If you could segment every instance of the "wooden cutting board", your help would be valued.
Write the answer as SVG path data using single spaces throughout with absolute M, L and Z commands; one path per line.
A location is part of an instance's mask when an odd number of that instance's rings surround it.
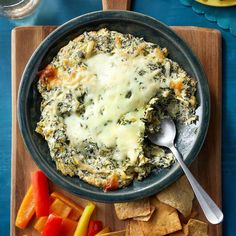
M 209 83 L 211 95 L 211 118 L 210 125 L 206 140 L 202 149 L 196 161 L 195 160 L 191 167 L 193 173 L 210 196 L 215 200 L 218 205 L 221 205 L 221 36 L 219 31 L 208 29 L 193 27 L 172 27 L 178 34 L 184 38 L 199 58 L 205 70 Z M 26 232 L 32 232 L 31 228 L 23 231 L 16 228 L 14 225 L 16 214 L 23 197 L 30 184 L 30 173 L 37 168 L 27 151 L 23 143 L 18 126 L 16 112 L 17 96 L 18 88 L 22 73 L 26 63 L 34 50 L 38 45 L 55 27 L 51 26 L 34 26 L 32 27 L 17 27 L 12 32 L 12 152 L 11 197 L 11 235 L 21 235 Z M 105 225 L 110 226 L 112 230 L 123 229 L 125 224 L 117 219 L 112 204 L 105 204 L 99 203 L 94 218 L 102 220 Z M 222 232 L 222 225 L 209 225 L 209 236 L 220 236 Z M 86 205 L 86 201 L 68 193 L 64 193 L 82 205 Z M 206 221 L 197 203 L 194 204 L 199 213 L 198 218 Z M 51 189 L 57 189 L 59 188 L 51 183 Z M 34 231 L 33 235 L 37 235 Z

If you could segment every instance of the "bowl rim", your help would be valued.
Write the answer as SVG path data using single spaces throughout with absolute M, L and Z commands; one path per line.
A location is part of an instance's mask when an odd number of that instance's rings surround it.
M 164 182 L 158 184 L 158 190 L 157 188 L 157 184 L 148 185 L 140 189 L 136 189 L 130 193 L 121 192 L 121 194 L 117 195 L 117 191 L 106 192 L 96 191 L 91 191 L 87 189 L 72 185 L 68 186 L 68 182 L 64 178 L 58 171 L 51 173 L 50 169 L 46 164 L 41 162 L 37 157 L 37 151 L 33 148 L 33 144 L 28 131 L 29 128 L 25 118 L 27 110 L 26 105 L 26 97 L 24 93 L 22 92 L 27 85 L 27 79 L 31 70 L 30 67 L 36 63 L 42 53 L 43 49 L 47 50 L 50 44 L 59 39 L 64 37 L 62 35 L 67 33 L 78 27 L 80 24 L 89 23 L 98 19 L 103 20 L 119 20 L 121 16 L 125 20 L 135 21 L 152 28 L 158 27 L 165 32 L 168 37 L 176 39 L 176 45 L 183 50 L 190 59 L 190 61 L 193 65 L 194 72 L 201 81 L 202 85 L 201 90 L 201 96 L 205 99 L 202 99 L 202 113 L 204 116 L 200 125 L 201 129 L 200 129 L 196 138 L 196 141 L 191 151 L 191 156 L 188 155 L 183 161 L 188 165 L 190 165 L 200 151 L 205 139 L 210 119 L 210 94 L 207 80 L 203 69 L 199 61 L 192 50 L 180 36 L 166 25 L 152 17 L 140 13 L 128 11 L 113 10 L 111 11 L 97 11 L 88 13 L 69 20 L 57 28 L 52 32 L 41 42 L 32 55 L 26 65 L 23 73 L 21 79 L 18 92 L 17 107 L 17 117 L 20 130 L 24 143 L 32 158 L 39 168 L 43 170 L 50 180 L 64 189 L 81 197 L 102 202 L 121 202 L 134 200 L 149 196 L 161 190 L 175 181 L 183 172 L 179 165 L 177 166 L 172 175 L 167 173 Z

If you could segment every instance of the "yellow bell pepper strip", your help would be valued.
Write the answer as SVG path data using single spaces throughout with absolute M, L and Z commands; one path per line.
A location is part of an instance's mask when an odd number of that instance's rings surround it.
M 62 225 L 61 223 L 60 231 L 59 235 L 62 236 L 73 236 L 77 226 L 78 222 L 67 218 L 66 218 L 62 220 Z
M 33 190 L 32 185 L 31 185 L 28 190 L 24 197 L 19 209 L 17 215 L 16 219 L 15 224 L 18 228 L 23 229 L 26 227 L 33 216 L 35 212 L 35 205 L 34 201 Z
M 74 236 L 86 236 L 89 222 L 90 220 L 90 218 L 95 208 L 95 204 L 91 202 L 89 202 L 85 208 L 81 216 L 77 226 L 76 230 L 74 234 Z
M 59 199 L 72 208 L 72 209 L 68 217 L 69 218 L 73 220 L 77 221 L 82 214 L 84 209 L 85 208 L 83 208 L 76 203 L 71 199 L 61 193 L 57 192 L 53 192 L 52 194 L 51 192 L 51 197 Z
M 41 233 L 42 233 L 44 226 L 48 218 L 47 216 L 45 216 L 37 218 L 33 226 L 34 229 Z
M 99 236 L 125 236 L 126 234 L 126 230 L 120 230 L 122 231 L 117 231 L 105 233 L 103 234 L 99 234 Z
M 62 201 L 59 199 L 55 199 L 50 206 L 49 212 L 55 215 L 59 216 L 63 218 L 66 218 L 69 214 L 71 212 L 72 208 L 67 205 Z
M 42 236 L 59 236 L 61 224 L 62 222 L 62 218 L 58 216 L 56 216 L 52 214 L 51 213 L 48 217 L 48 218 L 45 224 L 42 232 Z
M 99 236 L 103 234 L 108 233 L 110 232 L 110 228 L 108 227 L 106 227 L 104 228 L 95 235 L 98 236 Z
M 32 183 L 34 199 L 35 204 L 35 208 L 36 216 L 38 217 L 45 216 L 49 215 L 49 208 L 50 202 L 49 193 L 48 180 L 45 174 L 40 170 L 36 171 L 32 174 Z
M 90 220 L 87 233 L 87 236 L 95 236 L 98 232 L 102 230 L 103 228 L 102 222 L 99 220 Z

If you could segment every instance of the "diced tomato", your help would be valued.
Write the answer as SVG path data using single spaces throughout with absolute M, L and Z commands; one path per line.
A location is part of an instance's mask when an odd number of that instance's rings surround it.
M 54 78 L 56 75 L 56 70 L 53 66 L 49 65 L 46 67 L 46 68 L 38 72 L 38 74 L 40 77 L 40 79 L 50 78 Z
M 107 182 L 103 189 L 105 190 L 103 191 L 107 191 L 116 190 L 118 187 L 118 178 L 116 174 L 113 174 L 111 178 L 107 180 Z
M 48 65 L 46 68 L 41 71 L 38 72 L 38 75 L 40 76 L 39 80 L 42 81 L 40 82 L 50 88 L 51 87 L 52 87 L 58 83 L 59 81 L 57 77 L 57 69 L 51 65 Z

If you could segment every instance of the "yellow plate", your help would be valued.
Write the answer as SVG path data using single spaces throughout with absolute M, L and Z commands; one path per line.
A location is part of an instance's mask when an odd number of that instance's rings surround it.
M 219 7 L 227 7 L 236 5 L 236 0 L 196 0 L 196 1 L 205 5 Z

